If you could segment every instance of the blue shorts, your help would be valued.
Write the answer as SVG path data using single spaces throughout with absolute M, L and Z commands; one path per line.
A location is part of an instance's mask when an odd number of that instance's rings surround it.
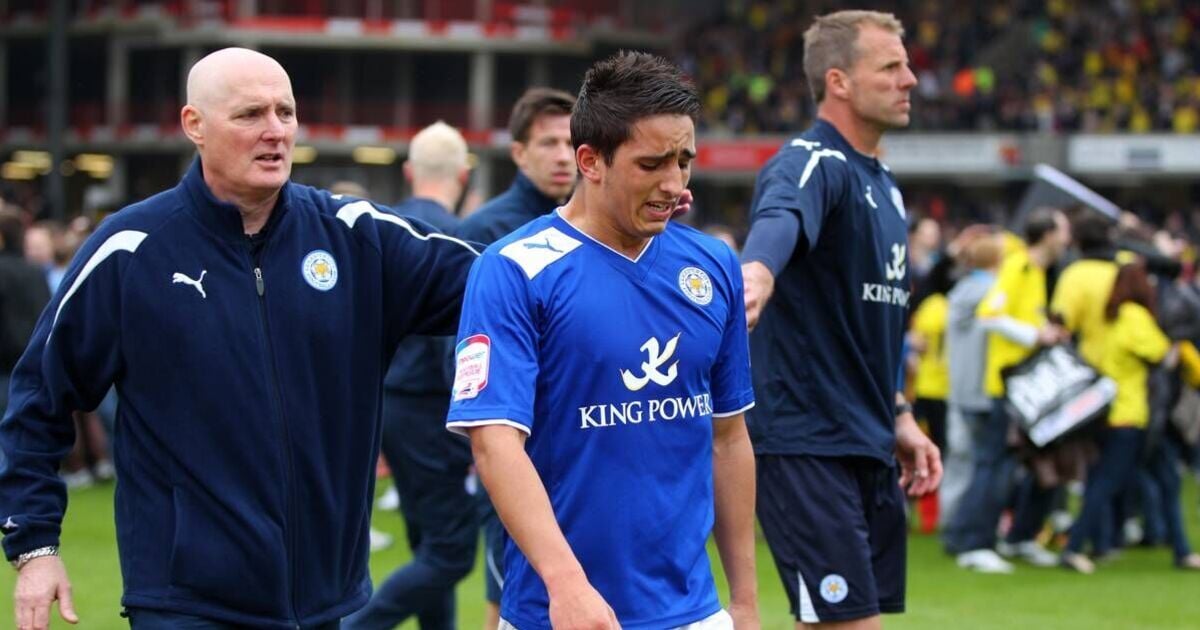
M 757 514 L 783 583 L 796 620 L 807 623 L 851 620 L 904 611 L 906 575 L 906 505 L 895 467 L 870 458 L 761 455 L 757 457 Z

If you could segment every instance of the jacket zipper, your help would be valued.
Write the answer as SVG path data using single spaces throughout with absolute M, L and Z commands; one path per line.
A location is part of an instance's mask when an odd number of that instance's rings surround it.
M 295 567 L 296 547 L 294 524 L 298 522 L 296 515 L 295 474 L 291 448 L 292 442 L 284 409 L 279 376 L 271 338 L 265 300 L 265 286 L 261 265 L 261 254 L 267 245 L 263 245 L 253 260 L 256 291 L 267 353 L 268 368 L 272 377 L 273 391 L 283 433 L 285 457 L 285 478 L 287 501 L 287 521 L 284 526 L 287 533 L 288 559 L 288 581 L 290 586 L 288 596 L 289 604 L 296 628 L 300 628 L 300 621 L 295 601 L 297 572 Z

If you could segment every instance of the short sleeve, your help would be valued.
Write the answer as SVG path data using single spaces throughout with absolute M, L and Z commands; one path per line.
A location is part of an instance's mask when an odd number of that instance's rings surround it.
M 454 381 L 446 428 L 460 434 L 470 427 L 491 424 L 506 424 L 530 434 L 533 428 L 533 414 L 539 365 L 537 353 L 537 302 L 529 280 L 514 262 L 490 251 L 477 260 L 469 274 L 457 341 L 454 352 Z
M 711 373 L 711 389 L 713 401 L 713 414 L 715 418 L 734 416 L 747 410 L 754 405 L 754 395 L 750 368 L 748 338 L 741 273 L 732 255 L 726 274 L 731 283 L 730 294 L 730 309 L 717 358 Z
M 800 147 L 787 147 L 762 170 L 756 182 L 751 221 L 761 212 L 772 209 L 788 209 L 799 216 L 808 248 L 815 248 L 825 222 L 845 194 L 845 155 L 838 150 Z

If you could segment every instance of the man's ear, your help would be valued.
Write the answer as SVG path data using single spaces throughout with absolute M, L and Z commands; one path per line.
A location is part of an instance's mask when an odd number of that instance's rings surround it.
M 848 74 L 842 70 L 837 68 L 831 68 L 825 73 L 826 91 L 826 95 L 831 95 L 843 100 L 849 100 L 850 80 Z
M 413 180 L 413 170 L 411 164 L 408 160 L 404 160 L 406 161 L 402 165 L 402 171 L 405 181 L 411 183 Z
M 602 180 L 608 166 L 601 154 L 588 144 L 582 144 L 576 150 L 576 160 L 579 173 L 582 178 L 594 183 L 598 183 Z
M 180 115 L 182 130 L 189 140 L 199 148 L 203 146 L 204 138 L 202 126 L 203 117 L 200 111 L 191 104 L 183 106 Z
M 510 144 L 510 156 L 512 160 L 517 166 L 519 168 L 523 168 L 526 147 L 525 144 L 517 141 L 512 141 Z

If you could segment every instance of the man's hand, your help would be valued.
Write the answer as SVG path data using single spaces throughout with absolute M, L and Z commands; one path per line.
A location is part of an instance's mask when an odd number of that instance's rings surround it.
M 955 239 L 948 244 L 946 248 L 946 253 L 959 262 L 966 263 L 958 258 L 963 255 L 969 245 L 981 237 L 991 237 L 994 233 L 994 227 L 984 224 L 977 224 L 966 227 L 962 230 Z
M 1037 339 L 1037 345 L 1042 346 L 1052 346 L 1070 339 L 1070 333 L 1062 327 L 1055 324 L 1047 324 L 1038 330 Z
M 904 413 L 896 418 L 896 441 L 897 457 L 901 465 L 900 485 L 907 490 L 908 496 L 919 497 L 934 491 L 938 487 L 943 473 L 939 449 L 920 429 L 911 413 Z
M 587 580 L 581 576 L 570 580 L 561 586 L 552 587 L 547 583 L 550 602 L 549 611 L 552 627 L 556 630 L 619 630 L 620 626 L 613 610 Z
M 20 569 L 14 591 L 14 608 L 16 627 L 20 630 L 48 630 L 50 622 L 51 605 L 57 598 L 61 616 L 67 623 L 74 624 L 78 622 L 78 618 L 74 610 L 71 595 L 71 588 L 63 561 L 57 556 L 46 556 L 31 559 Z
M 728 609 L 729 614 L 732 617 L 734 630 L 760 630 L 761 626 L 758 609 L 756 603 L 751 603 L 744 605 L 740 605 L 736 602 L 732 602 Z
M 753 330 L 756 326 L 763 310 L 772 295 L 775 281 L 773 274 L 767 266 L 757 260 L 742 265 L 747 326 L 749 330 Z

